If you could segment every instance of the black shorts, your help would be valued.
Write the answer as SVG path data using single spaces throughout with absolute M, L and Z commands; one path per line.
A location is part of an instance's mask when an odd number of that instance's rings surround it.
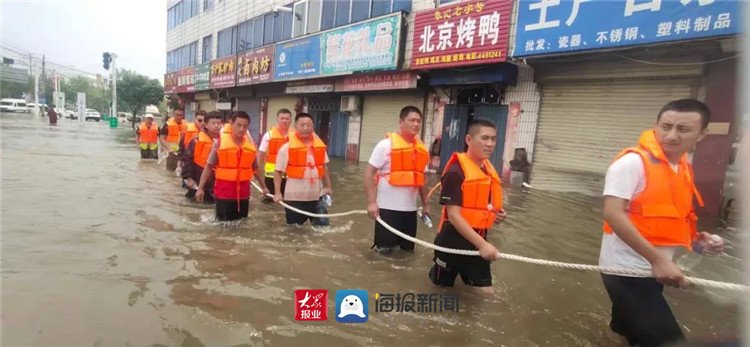
M 158 157 L 157 150 L 144 149 L 140 149 L 141 159 L 158 159 Z
M 249 203 L 249 199 L 243 199 L 239 200 L 239 206 L 236 199 L 232 200 L 222 199 L 215 199 L 215 204 L 216 216 L 217 220 L 222 221 L 230 221 L 248 217 Z
M 384 209 L 379 209 L 379 215 L 382 220 L 396 229 L 401 231 L 409 236 L 416 237 L 417 227 L 417 215 L 416 211 L 399 211 Z M 404 239 L 388 230 L 383 225 L 376 221 L 374 232 L 374 244 L 372 248 L 378 247 L 393 248 L 397 246 L 404 250 L 410 251 L 414 251 L 414 243 Z
M 265 182 L 266 186 L 270 192 L 271 194 L 275 194 L 275 187 L 274 180 L 273 178 L 265 177 Z M 286 178 L 282 178 L 281 184 L 281 188 L 282 196 L 285 192 Z M 268 199 L 267 198 L 272 200 L 271 198 L 265 197 L 264 198 L 264 199 Z
M 309 219 L 312 225 L 319 226 L 326 226 L 330 224 L 328 218 L 324 218 L 310 217 L 285 208 L 286 219 L 287 224 L 293 224 L 302 225 Z M 310 213 L 323 214 L 328 214 L 325 203 L 321 200 L 316 201 L 285 201 L 286 204 L 296 208 Z
M 615 332 L 625 337 L 631 345 L 648 346 L 660 346 L 684 340 L 684 335 L 674 317 L 668 304 L 662 294 L 663 286 L 653 278 L 630 277 L 602 274 L 602 280 L 612 303 L 610 328 Z
M 487 287 L 492 285 L 492 278 L 490 270 L 490 262 L 478 256 L 470 256 L 449 254 L 437 251 L 435 251 L 434 264 L 429 273 L 430 278 L 433 283 L 440 286 L 452 287 L 457 276 L 460 275 L 463 282 L 467 285 L 477 287 Z

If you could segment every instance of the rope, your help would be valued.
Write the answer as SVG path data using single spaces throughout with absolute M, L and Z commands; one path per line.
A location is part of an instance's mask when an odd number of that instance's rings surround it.
M 615 268 L 609 268 L 593 265 L 573 263 L 569 263 L 539 259 L 504 253 L 498 253 L 497 259 L 504 259 L 531 264 L 568 269 L 588 271 L 617 275 L 626 275 L 646 277 L 653 277 L 652 271 Z M 389 225 L 378 216 L 375 220 L 393 233 L 407 240 L 428 248 L 445 253 L 470 256 L 479 256 L 478 250 L 469 250 L 455 249 L 438 246 L 429 242 L 410 236 Z M 740 292 L 750 292 L 750 287 L 744 285 L 685 276 L 686 281 L 690 284 L 703 287 L 722 289 Z M 367 210 L 354 210 L 346 212 L 329 214 L 316 214 L 301 210 L 288 205 L 284 202 L 280 200 L 279 204 L 291 210 L 304 215 L 317 218 L 334 217 L 358 214 L 367 214 Z M 262 193 L 262 189 L 254 182 L 251 182 L 254 187 Z M 273 197 L 270 193 L 265 195 Z

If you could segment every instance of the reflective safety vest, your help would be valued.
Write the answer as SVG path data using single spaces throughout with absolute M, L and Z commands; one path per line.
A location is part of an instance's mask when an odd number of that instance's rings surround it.
M 169 151 L 177 151 L 179 148 L 178 143 L 179 145 L 179 139 L 181 134 L 184 133 L 186 127 L 184 123 L 177 124 L 172 118 L 167 123 L 168 129 L 168 133 L 165 140 L 169 145 Z
M 323 178 L 325 173 L 325 159 L 327 147 L 317 135 L 313 134 L 314 138 L 313 145 L 309 147 L 294 133 L 289 136 L 289 156 L 288 165 L 286 171 L 287 177 L 302 179 L 307 168 L 316 168 L 318 173 L 318 178 Z M 307 159 L 309 149 L 313 150 L 314 164 L 308 164 Z
M 498 174 L 489 160 L 484 160 L 483 164 L 487 174 L 473 161 L 464 153 L 454 152 L 450 158 L 444 170 L 443 177 L 448 169 L 457 160 L 465 177 L 461 187 L 463 200 L 461 207 L 461 215 L 476 232 L 484 236 L 486 232 L 494 223 L 498 212 L 502 210 L 502 198 L 501 181 Z M 442 211 L 439 231 L 444 221 L 448 220 L 447 209 L 445 206 Z
M 194 163 L 203 168 L 205 168 L 208 159 L 213 145 L 213 140 L 207 133 L 203 131 L 199 133 L 194 145 L 193 160 Z
M 289 135 L 282 135 L 277 126 L 275 126 L 270 129 L 268 133 L 269 139 L 269 143 L 266 157 L 266 161 L 264 169 L 266 177 L 273 177 L 273 173 L 275 170 L 276 157 L 281 146 L 289 141 Z
M 139 126 L 139 142 L 143 144 L 143 143 L 154 144 L 158 143 L 158 136 L 159 132 L 158 125 L 152 122 L 151 127 L 148 127 L 144 121 Z
M 420 187 L 424 185 L 425 176 L 424 171 L 429 160 L 429 155 L 426 147 L 419 138 L 415 137 L 413 143 L 407 142 L 399 133 L 391 133 L 387 135 L 391 142 L 391 155 L 390 172 L 382 176 L 388 176 L 388 182 L 394 186 Z
M 200 131 L 197 126 L 193 123 L 188 123 L 185 128 L 184 134 L 183 137 L 183 146 L 186 148 L 191 140 L 197 136 Z
M 616 159 L 628 153 L 636 153 L 641 156 L 644 166 L 646 188 L 629 202 L 628 217 L 643 237 L 655 246 L 681 246 L 691 249 L 692 242 L 697 236 L 697 218 L 693 206 L 693 197 L 695 197 L 699 205 L 703 207 L 703 201 L 694 183 L 692 167 L 688 161 L 686 153 L 680 160 L 677 173 L 672 169 L 661 146 L 658 142 L 653 130 L 646 130 L 641 135 L 638 146 L 626 149 L 619 154 Z M 613 229 L 605 221 L 603 229 L 605 233 L 612 233 Z

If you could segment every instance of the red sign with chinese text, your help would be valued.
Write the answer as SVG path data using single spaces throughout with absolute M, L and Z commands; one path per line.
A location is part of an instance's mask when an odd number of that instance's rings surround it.
M 184 69 L 183 69 L 176 72 L 177 78 L 176 92 L 181 93 L 194 92 L 195 90 L 194 75 L 195 71 L 194 67 L 189 67 Z
M 177 83 L 177 73 L 175 72 L 171 72 L 173 73 L 168 73 L 164 75 L 164 93 L 167 94 L 172 94 L 176 93 Z
M 478 1 L 474 0 L 461 2 L 455 5 L 442 7 L 417 13 L 415 18 L 411 69 L 418 69 L 439 68 L 502 62 L 506 60 L 508 43 L 508 38 L 513 0 L 490 0 Z
M 236 80 L 236 55 L 231 55 L 233 56 L 212 60 L 210 68 L 210 88 L 223 88 L 235 86 Z
M 362 91 L 379 90 L 406 89 L 415 88 L 417 83 L 417 74 L 413 72 L 403 71 L 392 72 L 360 75 L 353 75 L 345 76 L 336 86 L 336 91 Z
M 237 62 L 237 86 L 261 83 L 270 82 L 273 75 L 272 71 L 273 67 L 274 49 L 274 45 L 263 47 L 245 52 L 238 55 Z
M 327 321 L 327 307 L 328 291 L 324 289 L 304 289 L 302 290 L 295 290 L 295 320 L 300 321 Z

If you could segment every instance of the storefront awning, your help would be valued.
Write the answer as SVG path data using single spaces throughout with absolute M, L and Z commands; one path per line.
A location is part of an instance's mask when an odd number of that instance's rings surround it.
M 501 63 L 474 67 L 434 70 L 430 72 L 430 86 L 445 85 L 460 85 L 471 84 L 494 83 L 499 83 L 511 86 L 516 86 L 518 70 L 516 65 L 509 63 Z

